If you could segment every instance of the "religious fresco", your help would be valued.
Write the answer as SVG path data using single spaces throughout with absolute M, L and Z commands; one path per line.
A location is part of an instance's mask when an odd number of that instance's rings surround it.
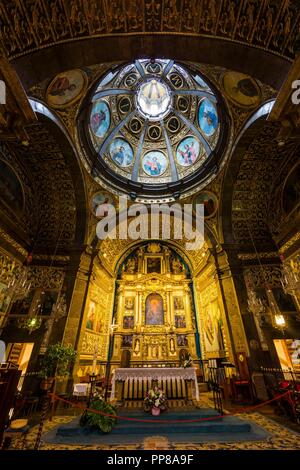
M 200 152 L 200 143 L 194 136 L 190 136 L 183 139 L 178 146 L 176 152 L 176 158 L 179 165 L 184 166 L 189 166 L 196 162 Z
M 186 328 L 186 320 L 185 315 L 175 315 L 174 319 L 175 321 L 175 327 L 178 328 Z
M 102 206 L 103 212 L 102 218 L 103 217 L 108 215 L 108 205 L 113 205 L 114 201 L 112 196 L 108 193 L 104 192 L 99 192 L 92 197 L 91 203 L 91 207 L 94 214 L 96 215 L 98 206 Z
M 130 166 L 133 160 L 133 150 L 131 146 L 125 139 L 121 138 L 115 138 L 111 143 L 109 148 L 109 152 L 112 159 L 116 164 L 122 167 L 125 167 Z
M 164 319 L 163 300 L 160 294 L 153 293 L 148 296 L 146 300 L 145 320 L 145 324 L 148 325 L 163 325 L 164 323 Z
M 208 191 L 204 191 L 195 196 L 193 203 L 194 209 L 197 204 L 203 204 L 204 206 L 204 217 L 207 218 L 212 217 L 216 212 L 218 208 L 218 201 L 215 195 L 212 193 Z
M 224 90 L 229 99 L 230 99 L 236 104 L 240 106 L 249 107 L 253 107 L 259 105 L 261 98 L 261 94 L 260 89 L 256 81 L 251 77 L 247 75 L 240 73 L 231 71 L 224 74 L 222 82 Z
M 142 160 L 142 167 L 145 173 L 148 175 L 153 177 L 162 175 L 165 171 L 167 167 L 168 163 L 166 157 L 162 152 L 158 151 L 150 151 L 145 154 Z
M 131 335 L 123 335 L 122 338 L 122 347 L 132 347 L 133 341 L 133 336 Z
M 283 208 L 286 214 L 290 213 L 299 205 L 300 201 L 300 165 L 297 165 L 292 171 L 288 177 L 285 183 L 282 195 L 282 202 Z
M 20 182 L 16 174 L 13 170 L 7 163 L 0 159 L 0 197 L 11 210 L 17 212 L 22 212 L 24 204 L 24 197 L 22 187 Z
M 76 69 L 64 72 L 56 76 L 52 81 L 48 87 L 46 94 L 46 99 L 49 105 L 54 108 L 63 108 L 69 106 L 78 100 L 82 95 L 85 90 L 87 82 L 87 78 L 85 73 L 82 70 Z
M 208 98 L 204 98 L 201 102 L 199 107 L 198 116 L 199 125 L 201 129 L 206 136 L 212 136 L 215 132 L 218 126 L 218 114 L 216 108 L 212 102 Z
M 126 329 L 130 329 L 134 328 L 134 317 L 132 316 L 127 316 L 127 315 L 123 317 L 123 328 Z
M 110 126 L 111 117 L 109 108 L 107 103 L 103 100 L 99 100 L 94 103 L 92 109 L 90 119 L 90 126 L 94 134 L 99 138 L 103 138 L 107 132 Z

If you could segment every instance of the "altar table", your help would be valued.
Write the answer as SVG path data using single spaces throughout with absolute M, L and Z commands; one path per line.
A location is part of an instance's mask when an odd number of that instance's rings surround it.
M 148 368 L 118 368 L 114 370 L 112 377 L 112 385 L 111 400 L 115 400 L 116 388 L 116 382 L 124 382 L 124 387 L 125 391 L 135 389 L 134 396 L 129 397 L 135 399 L 143 399 L 146 391 L 150 388 L 153 380 L 157 380 L 159 385 L 165 392 L 168 398 L 168 389 L 172 388 L 175 383 L 177 391 L 178 382 L 182 394 L 185 387 L 186 381 L 192 381 L 194 385 L 193 393 L 196 400 L 199 401 L 199 392 L 197 380 L 196 369 L 192 367 L 186 368 L 166 368 L 162 367 L 156 368 L 146 367 Z

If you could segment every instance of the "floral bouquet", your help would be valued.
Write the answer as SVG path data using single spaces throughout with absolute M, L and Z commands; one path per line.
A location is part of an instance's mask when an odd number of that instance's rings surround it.
M 148 411 L 152 410 L 152 414 L 158 414 L 162 411 L 166 409 L 167 405 L 167 400 L 163 390 L 157 387 L 153 387 L 155 388 L 148 391 L 144 400 L 144 410 L 148 412 Z M 153 412 L 154 409 L 154 413 Z

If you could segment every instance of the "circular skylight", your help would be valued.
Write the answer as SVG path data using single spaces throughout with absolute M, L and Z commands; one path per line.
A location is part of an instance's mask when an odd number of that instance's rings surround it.
M 143 81 L 137 93 L 137 106 L 140 112 L 144 118 L 154 121 L 158 119 L 162 119 L 169 111 L 171 106 L 171 94 L 169 89 L 165 83 L 157 80 L 153 78 Z
M 123 184 L 123 189 L 130 191 L 133 184 L 135 192 L 140 186 L 148 192 L 152 190 L 156 191 L 164 185 L 174 184 L 191 176 L 196 180 L 196 176 L 205 164 L 205 168 L 219 142 L 221 134 L 218 103 L 214 93 L 200 72 L 177 63 L 172 60 L 151 60 L 143 59 L 111 70 L 100 80 L 92 97 L 89 114 L 88 137 L 96 153 L 92 161 L 93 169 L 97 177 L 114 180 L 115 187 Z

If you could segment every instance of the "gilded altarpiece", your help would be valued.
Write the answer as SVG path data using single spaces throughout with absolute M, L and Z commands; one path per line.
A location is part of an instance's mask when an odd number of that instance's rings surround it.
M 122 264 L 117 282 L 115 320 L 117 326 L 114 335 L 114 346 L 112 358 L 112 368 L 123 366 L 122 359 L 125 350 L 130 352 L 130 366 L 165 364 L 165 365 L 179 363 L 183 351 L 190 354 L 192 358 L 197 359 L 195 336 L 196 331 L 195 326 L 193 306 L 191 298 L 191 281 L 188 268 L 177 253 L 172 249 L 161 244 L 152 242 L 131 253 Z
M 93 373 L 104 373 L 103 365 L 107 358 L 109 343 L 110 330 L 109 325 L 111 324 L 114 290 L 114 282 L 112 278 L 103 267 L 96 263 L 94 267 L 92 278 L 89 285 L 87 300 L 85 306 L 81 335 L 79 350 L 80 350 L 80 358 L 77 373 L 78 377 L 83 376 Z

